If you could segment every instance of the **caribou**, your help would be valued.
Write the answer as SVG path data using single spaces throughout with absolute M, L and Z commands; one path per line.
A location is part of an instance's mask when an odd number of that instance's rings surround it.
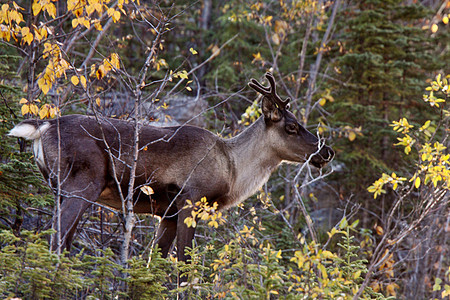
M 282 162 L 307 163 L 320 169 L 333 159 L 335 152 L 320 139 L 302 126 L 288 109 L 290 99 L 282 100 L 276 91 L 276 83 L 272 74 L 266 73 L 266 77 L 270 85 L 266 87 L 253 78 L 248 85 L 262 95 L 261 105 L 262 113 L 261 117 L 235 137 L 225 139 L 207 130 L 195 126 L 161 127 L 142 125 L 139 131 L 139 149 L 134 177 L 133 203 L 135 213 L 152 214 L 161 218 L 156 237 L 157 243 L 162 252 L 163 258 L 167 256 L 175 239 L 178 260 L 186 262 L 185 246 L 191 246 L 196 228 L 187 226 L 184 220 L 191 215 L 191 208 L 185 204 L 188 199 L 194 203 L 205 196 L 209 204 L 216 202 L 220 211 L 238 204 L 255 193 L 268 179 L 270 175 Z M 53 249 L 62 245 L 69 248 L 81 216 L 88 207 L 98 202 L 116 210 L 122 210 L 122 199 L 126 198 L 130 179 L 130 166 L 136 157 L 133 143 L 135 123 L 130 121 L 73 114 L 50 120 L 29 119 L 21 122 L 10 131 L 9 135 L 32 140 L 34 156 L 39 169 L 53 190 L 60 192 L 60 231 L 61 241 L 52 244 Z M 144 186 L 150 186 L 154 194 L 148 195 L 140 190 Z

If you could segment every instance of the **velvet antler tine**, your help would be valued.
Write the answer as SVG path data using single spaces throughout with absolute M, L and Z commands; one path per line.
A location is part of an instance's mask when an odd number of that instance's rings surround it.
M 269 96 L 271 89 L 263 86 L 255 79 L 252 78 L 249 83 L 249 86 L 254 89 L 258 92 L 265 96 Z
M 268 73 L 265 74 L 265 76 L 269 82 L 270 86 L 270 91 L 273 96 L 277 96 L 276 91 L 276 83 L 274 78 L 272 74 L 268 72 Z
M 271 95 L 272 93 L 273 100 L 277 105 L 284 109 L 285 109 L 290 100 L 289 97 L 287 100 L 283 101 L 277 93 L 276 90 L 276 84 L 274 76 L 270 73 L 268 71 L 265 75 L 270 84 L 271 88 Z
M 263 95 L 265 95 L 266 94 L 264 90 L 262 90 L 259 86 L 254 84 L 254 83 L 251 82 L 247 84 L 249 85 L 249 86 L 256 91 Z
M 255 90 L 260 93 L 264 96 L 269 99 L 282 109 L 285 109 L 290 99 L 288 99 L 285 101 L 281 100 L 281 98 L 277 95 L 276 90 L 276 84 L 275 79 L 271 73 L 267 72 L 265 76 L 269 82 L 270 86 L 266 87 L 264 86 L 255 79 L 251 79 L 248 85 Z

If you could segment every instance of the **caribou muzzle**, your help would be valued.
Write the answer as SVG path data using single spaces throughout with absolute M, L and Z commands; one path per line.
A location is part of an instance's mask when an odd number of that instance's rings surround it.
M 335 152 L 329 147 L 325 145 L 320 149 L 320 151 L 319 152 L 312 156 L 310 160 L 310 164 L 319 169 L 323 167 L 328 163 L 334 158 Z

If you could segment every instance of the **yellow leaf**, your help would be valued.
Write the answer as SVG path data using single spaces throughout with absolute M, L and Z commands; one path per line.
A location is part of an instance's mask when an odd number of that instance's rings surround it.
M 321 272 L 323 278 L 326 279 L 328 278 L 328 274 L 327 274 L 325 266 L 322 264 L 320 264 L 317 266 L 318 268 Z
M 44 47 L 43 56 L 45 58 L 49 56 L 52 52 L 53 47 L 52 44 L 48 43 L 44 43 Z
M 30 104 L 29 107 L 30 112 L 35 115 L 37 115 L 39 111 L 39 107 L 38 109 L 37 105 L 33 104 Z
M 75 10 L 75 8 L 78 3 L 78 1 L 76 0 L 68 0 L 67 3 L 67 9 L 68 11 L 72 11 L 74 8 Z
M 378 292 L 381 288 L 381 286 L 379 282 L 375 281 L 371 283 L 370 286 L 373 290 L 374 292 Z
M 95 99 L 97 106 L 99 106 L 100 108 L 101 104 L 101 99 L 100 98 L 96 98 L 96 101 Z
M 72 22 L 72 27 L 75 28 L 77 27 L 79 23 L 78 20 L 79 19 L 73 19 Z
M 29 105 L 23 105 L 21 109 L 21 111 L 22 115 L 26 115 L 29 111 Z
M 444 290 L 441 294 L 442 298 L 444 298 L 450 295 L 450 286 L 446 284 L 445 283 Z
M 438 276 L 435 280 L 435 284 L 433 286 L 433 291 L 439 291 L 441 288 L 442 278 L 441 280 Z
M 354 131 L 350 131 L 348 135 L 348 139 L 351 141 L 354 141 L 356 137 L 356 133 Z
M 120 62 L 119 57 L 117 53 L 112 53 L 111 55 L 111 59 L 110 61 L 111 65 L 115 67 L 117 69 L 121 68 L 120 67 Z
M 25 9 L 21 7 L 14 2 L 12 3 L 15 10 L 20 11 L 18 10 L 23 10 Z
M 331 232 L 327 232 L 327 233 L 330 239 L 334 234 L 336 234 L 337 231 L 335 227 L 334 226 L 331 230 Z
M 431 29 L 432 33 L 438 32 L 437 31 L 438 29 L 438 25 L 437 24 L 433 24 L 431 27 Z
M 378 235 L 383 235 L 384 231 L 382 227 L 378 225 L 375 229 Z
M 276 20 L 275 22 L 274 31 L 281 37 L 283 37 L 285 35 L 286 31 L 287 30 L 289 26 L 287 22 L 286 21 Z
M 41 86 L 45 84 L 45 80 L 44 77 L 40 77 L 37 81 L 39 87 L 41 88 Z
M 189 227 L 195 228 L 196 227 L 196 223 L 195 218 L 190 217 L 186 217 L 188 218 L 185 218 L 184 223 Z
M 321 98 L 319 101 L 319 104 L 320 106 L 324 106 L 326 103 L 326 99 L 325 98 Z M 356 138 L 356 135 L 355 136 Z
M 93 77 L 95 75 L 96 71 L 96 68 L 94 63 L 92 66 L 91 64 L 91 68 L 89 76 Z
M 336 256 L 330 251 L 326 250 L 325 249 L 322 253 L 323 258 L 328 259 L 333 258 Z M 336 230 L 334 227 L 332 228 Z
M 215 57 L 219 55 L 220 53 L 220 48 L 216 45 L 215 45 L 211 48 L 212 56 L 213 57 Z
M 45 84 L 41 86 L 41 89 L 44 94 L 47 94 L 50 89 L 50 87 L 52 86 Z
M 208 226 L 216 228 L 218 228 L 218 224 L 217 221 L 213 220 L 213 221 L 208 222 Z
M 30 31 L 28 27 L 24 27 L 21 29 L 21 33 L 24 37 L 25 36 L 29 33 L 30 33 Z
M 39 112 L 39 115 L 40 119 L 44 119 L 49 113 L 49 110 L 47 106 L 43 106 L 43 108 L 42 106 Z
M 40 3 L 36 2 L 34 2 L 32 6 L 33 14 L 34 16 L 38 15 L 42 8 L 42 5 Z
M 92 5 L 96 8 L 95 9 L 99 15 L 101 15 L 103 11 L 103 7 L 101 3 L 98 2 Z
M 354 273 L 353 278 L 354 279 L 358 279 L 359 278 L 361 274 L 361 270 L 358 270 L 358 271 Z
M 430 120 L 427 120 L 424 124 L 419 130 L 422 131 L 426 129 L 430 126 L 431 122 Z
M 107 73 L 105 69 L 105 67 L 102 63 L 102 65 L 100 65 L 96 73 L 96 75 L 98 79 L 102 79 L 106 74 Z
M 47 32 L 46 28 L 43 28 L 45 27 L 39 29 L 35 27 L 35 31 L 34 29 L 35 35 L 37 40 L 40 41 L 47 37 Z
M 449 20 L 448 16 L 444 16 L 442 20 L 442 21 L 444 24 L 448 24 Z
M 198 52 L 194 49 L 192 47 L 188 50 L 194 55 L 198 54 Z
M 30 45 L 33 40 L 33 35 L 30 31 L 29 27 L 23 27 L 21 30 L 22 38 L 23 42 L 28 43 Z
M 51 107 L 50 110 L 50 117 L 53 118 L 55 117 L 58 112 L 58 109 L 55 107 Z
M 94 5 L 87 5 L 85 8 L 87 14 L 90 15 L 95 11 L 95 9 Z
M 23 39 L 27 44 L 28 42 L 28 45 L 31 45 L 31 43 L 33 40 L 33 34 L 30 33 L 26 35 Z
M 420 188 L 419 187 L 421 183 L 420 177 L 418 177 L 415 179 L 415 183 L 414 184 L 416 188 Z
M 77 86 L 79 83 L 79 78 L 77 76 L 73 75 L 71 78 L 71 81 L 73 85 Z
M 177 74 L 180 78 L 185 79 L 187 80 L 188 78 L 188 74 L 186 70 L 181 70 L 183 71 L 178 72 L 178 74 Z
M 56 6 L 54 4 L 50 3 L 45 6 L 45 7 L 48 14 L 53 18 L 57 17 L 56 16 Z
M 121 15 L 119 11 L 116 11 L 114 12 L 112 17 L 114 22 L 117 22 L 120 18 Z
M 80 77 L 80 81 L 84 89 L 85 87 L 85 90 L 87 85 L 86 82 L 87 84 L 86 79 L 83 75 L 81 76 Z
M 103 30 L 102 25 L 101 26 L 100 22 L 95 22 L 97 23 L 94 23 L 95 28 L 97 29 L 95 30 L 102 31 Z
M 263 61 L 263 59 L 259 51 L 257 54 L 252 54 L 254 58 L 252 61 L 252 63 L 254 63 L 258 61 Z
M 408 155 L 411 151 L 411 147 L 410 146 L 406 146 L 404 150 L 405 154 L 407 154 Z
M 22 99 L 19 101 L 19 104 L 23 104 L 28 103 L 28 100 L 24 98 L 20 98 Z
M 395 297 L 396 295 L 396 291 L 394 290 L 400 287 L 395 283 L 391 283 L 386 286 L 386 290 L 388 293 L 390 295 Z
M 25 9 L 19 6 L 14 2 L 12 2 L 13 9 L 12 7 L 10 11 L 9 10 L 10 16 L 9 14 L 10 22 L 13 21 L 14 21 L 18 24 L 24 21 L 23 16 L 20 12 L 20 10 L 24 11 Z M 10 8 L 9 7 L 7 3 L 6 5 L 6 9 Z M 3 9 L 3 6 L 2 7 Z
M 270 24 L 273 18 L 273 16 L 265 16 L 267 17 L 263 17 L 265 18 L 263 19 L 265 24 Z
M 90 27 L 90 21 L 87 19 L 83 18 L 83 22 L 82 22 L 85 27 L 89 29 Z
M 280 43 L 280 39 L 278 34 L 274 33 L 271 38 L 272 38 L 272 40 L 275 45 L 279 45 Z
M 110 17 L 114 14 L 115 10 L 114 8 L 108 8 L 107 11 L 108 16 Z
M 147 195 L 151 195 L 155 193 L 154 192 L 153 189 L 149 186 L 143 186 L 140 188 L 143 193 Z

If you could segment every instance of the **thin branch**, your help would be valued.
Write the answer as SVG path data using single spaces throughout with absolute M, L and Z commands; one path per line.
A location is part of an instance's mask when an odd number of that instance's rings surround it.
M 237 33 L 236 35 L 235 35 L 224 43 L 218 50 L 211 54 L 209 58 L 204 61 L 203 62 L 192 69 L 187 73 L 188 77 L 190 75 L 197 70 L 210 61 L 217 56 L 222 49 L 228 44 L 235 39 L 238 35 Z M 166 97 L 174 92 L 179 85 L 186 79 L 182 78 L 177 82 L 177 83 L 166 95 Z
M 323 54 L 322 47 L 327 44 L 334 22 L 338 9 L 340 5 L 340 0 L 335 0 L 333 8 L 332 13 L 328 21 L 328 26 L 326 31 L 319 46 L 319 49 L 315 64 L 312 67 L 312 73 L 309 82 L 306 98 L 305 119 L 307 120 L 311 110 L 311 103 L 313 94 L 314 94 L 316 83 L 318 71 L 319 70 Z

